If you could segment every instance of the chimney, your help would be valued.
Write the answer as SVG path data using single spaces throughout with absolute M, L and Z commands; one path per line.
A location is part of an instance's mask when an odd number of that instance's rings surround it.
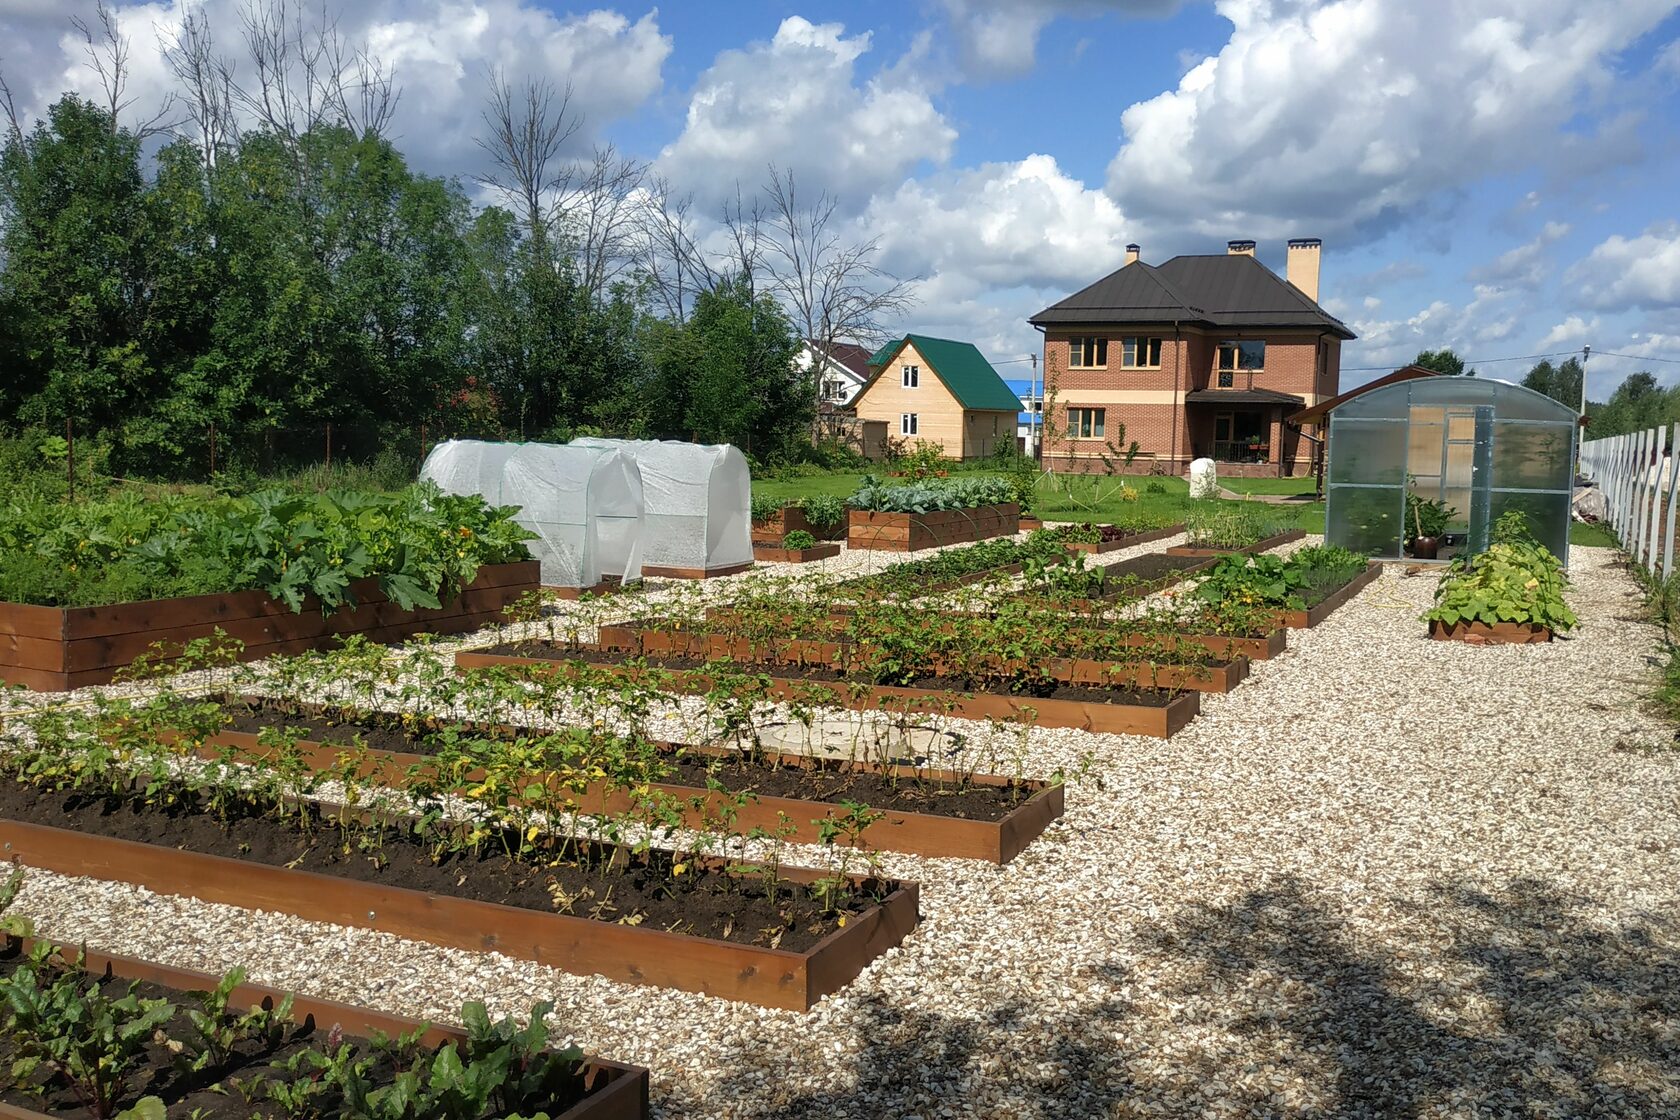
M 1124 263 L 1127 265 L 1138 262 L 1140 254 L 1140 246 L 1134 242 L 1125 246 L 1125 259 Z
M 1230 240 L 1227 244 L 1228 255 L 1241 255 L 1254 256 L 1256 244 L 1254 240 Z
M 1316 303 L 1319 295 L 1320 263 L 1322 241 L 1317 238 L 1302 238 L 1288 240 L 1286 279 L 1303 294 Z

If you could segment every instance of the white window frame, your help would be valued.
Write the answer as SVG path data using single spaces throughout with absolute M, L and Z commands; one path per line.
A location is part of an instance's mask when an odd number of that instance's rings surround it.
M 911 436 L 918 435 L 919 421 L 919 413 L 908 412 L 901 414 L 901 436 Z
M 901 367 L 901 387 L 909 389 L 919 389 L 919 365 L 906 364 Z

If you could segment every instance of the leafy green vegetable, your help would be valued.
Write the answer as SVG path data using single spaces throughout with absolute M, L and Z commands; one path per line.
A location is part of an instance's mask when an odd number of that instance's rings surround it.
M 479 566 L 529 558 L 522 542 L 532 536 L 512 520 L 515 508 L 491 508 L 481 498 L 447 495 L 427 482 L 393 494 L 341 490 L 311 495 L 274 489 L 239 498 L 170 497 L 147 500 L 131 495 L 71 505 L 22 498 L 0 506 L 0 600 L 51 606 L 83 606 L 259 588 L 298 611 L 312 594 L 327 613 L 353 603 L 351 581 L 377 576 L 382 591 L 404 608 L 434 607 L 472 580 Z
M 1569 584 L 1560 560 L 1530 535 L 1525 516 L 1514 510 L 1497 519 L 1488 549 L 1471 557 L 1455 557 L 1436 590 L 1434 605 L 1422 617 L 1427 621 L 1439 621 L 1450 626 L 1462 622 L 1477 622 L 1491 625 L 1503 622 L 1531 624 L 1562 633 L 1576 626 L 1578 620 L 1563 596 Z
M 847 502 L 853 508 L 876 512 L 924 513 L 939 511 L 965 509 L 1013 501 L 1015 491 L 1009 480 L 993 476 L 962 478 L 933 478 L 902 485 L 889 485 L 872 475 L 865 475 L 859 488 Z
M 815 547 L 817 543 L 816 538 L 806 530 L 795 530 L 786 534 L 782 542 L 782 547 L 787 550 L 800 550 Z

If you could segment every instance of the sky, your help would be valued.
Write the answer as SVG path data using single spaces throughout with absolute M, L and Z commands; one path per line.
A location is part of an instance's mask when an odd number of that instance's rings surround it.
M 1663 0 L 857 0 L 848 4 L 709 0 L 585 7 L 531 0 L 330 0 L 345 38 L 364 43 L 392 67 L 403 91 L 392 136 L 419 170 L 470 180 L 485 158 L 474 142 L 490 67 L 570 85 L 585 125 L 571 142 L 579 155 L 603 142 L 647 162 L 712 218 L 738 190 L 749 196 L 774 166 L 835 198 L 850 237 L 878 242 L 880 264 L 913 282 L 916 306 L 896 328 L 973 341 L 1010 377 L 1040 345 L 1029 316 L 1120 266 L 1128 241 L 1154 264 L 1178 253 L 1220 253 L 1229 238 L 1256 239 L 1260 258 L 1281 273 L 1288 237 L 1323 238 L 1322 303 L 1361 337 L 1343 350 L 1344 389 L 1406 363 L 1422 348 L 1451 347 L 1488 375 L 1519 379 L 1538 355 L 1591 349 L 1589 391 L 1600 399 L 1628 373 L 1645 367 L 1669 385 L 1680 379 L 1680 4 Z M 0 0 L 0 69 L 25 115 L 37 114 L 63 91 L 96 88 L 67 15 L 92 8 L 81 0 Z M 133 49 L 135 113 L 169 85 L 158 51 L 182 16 L 180 3 L 116 4 Z M 204 0 L 221 42 L 235 44 L 242 0 Z

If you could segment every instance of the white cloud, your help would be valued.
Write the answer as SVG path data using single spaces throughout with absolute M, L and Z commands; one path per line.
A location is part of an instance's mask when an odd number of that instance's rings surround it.
M 1348 324 L 1360 337 L 1344 360 L 1347 366 L 1399 366 L 1413 359 L 1420 350 L 1450 348 L 1463 357 L 1475 358 L 1477 348 L 1486 348 L 1511 336 L 1522 320 L 1518 310 L 1512 307 L 1513 292 L 1487 284 L 1475 286 L 1472 299 L 1463 305 L 1436 299 L 1409 317 L 1392 319 L 1356 318 Z
M 573 88 L 571 107 L 584 121 L 574 143 L 580 151 L 599 135 L 602 127 L 636 110 L 662 88 L 661 70 L 673 44 L 659 31 L 656 12 L 633 21 L 608 9 L 561 17 L 530 0 L 386 0 L 380 3 L 335 5 L 332 9 L 341 38 L 352 47 L 365 46 L 393 70 L 402 94 L 390 135 L 417 167 L 434 172 L 467 173 L 483 159 L 474 143 L 492 66 L 500 69 L 514 82 L 536 75 Z M 77 2 L 50 23 L 34 15 L 19 21 L 16 40 L 30 64 L 7 74 L 24 109 L 37 116 L 66 89 L 92 95 L 99 89 L 79 34 L 67 29 L 70 14 L 93 6 Z M 175 0 L 115 8 L 121 30 L 131 43 L 135 115 L 154 109 L 176 85 L 161 55 L 180 25 L 184 4 Z M 201 6 L 221 51 L 235 60 L 238 80 L 253 81 L 253 66 L 242 59 L 241 0 L 207 0 Z
M 1035 154 L 1015 162 L 990 164 L 921 181 L 905 181 L 895 192 L 875 198 L 862 218 L 867 229 L 881 239 L 886 265 L 904 274 L 944 273 L 964 277 L 972 287 L 1016 287 L 1077 289 L 1121 264 L 1126 240 L 1123 215 L 1110 198 L 1062 172 L 1052 156 Z
M 1551 266 L 1547 250 L 1571 231 L 1568 224 L 1550 220 L 1534 239 L 1502 254 L 1490 262 L 1473 270 L 1470 277 L 1474 280 L 1496 283 L 1511 287 L 1536 288 L 1550 272 Z
M 1037 41 L 1042 30 L 1055 19 L 1065 16 L 1088 17 L 1108 13 L 1163 15 L 1178 7 L 1179 0 L 943 0 L 965 72 L 977 79 L 1016 76 L 1030 71 L 1035 66 Z M 1076 44 L 1076 55 L 1084 53 L 1085 39 Z
M 1599 328 L 1600 321 L 1596 316 L 1589 322 L 1576 315 L 1569 315 L 1561 322 L 1555 325 L 1551 329 L 1542 339 L 1539 345 L 1542 350 L 1548 350 L 1553 347 L 1567 345 L 1589 340 Z
M 1129 107 L 1122 116 L 1125 139 L 1109 169 L 1108 188 L 1130 215 L 1215 237 L 1337 236 L 1393 223 L 1450 189 L 1500 169 L 1529 163 L 1575 121 L 1585 97 L 1607 89 L 1616 52 L 1658 23 L 1672 8 L 1671 0 L 1632 0 L 1608 6 L 1583 6 L 1571 0 L 1332 0 L 1218 0 L 1216 7 L 1234 26 L 1226 46 L 1183 77 L 1177 88 Z
M 842 24 L 813 24 L 801 17 L 788 17 L 771 41 L 720 53 L 692 92 L 683 133 L 660 154 L 659 165 L 675 181 L 711 200 L 733 195 L 737 181 L 750 194 L 772 163 L 858 209 L 879 188 L 900 181 L 907 171 L 925 160 L 938 164 L 948 159 L 956 134 L 907 67 L 883 72 L 858 84 L 857 63 L 872 47 L 869 33 L 846 37 Z
M 1585 258 L 1570 269 L 1567 279 L 1576 286 L 1580 301 L 1586 306 L 1601 309 L 1662 309 L 1680 307 L 1680 221 L 1653 224 L 1638 236 L 1630 238 L 1615 234 L 1598 245 Z

